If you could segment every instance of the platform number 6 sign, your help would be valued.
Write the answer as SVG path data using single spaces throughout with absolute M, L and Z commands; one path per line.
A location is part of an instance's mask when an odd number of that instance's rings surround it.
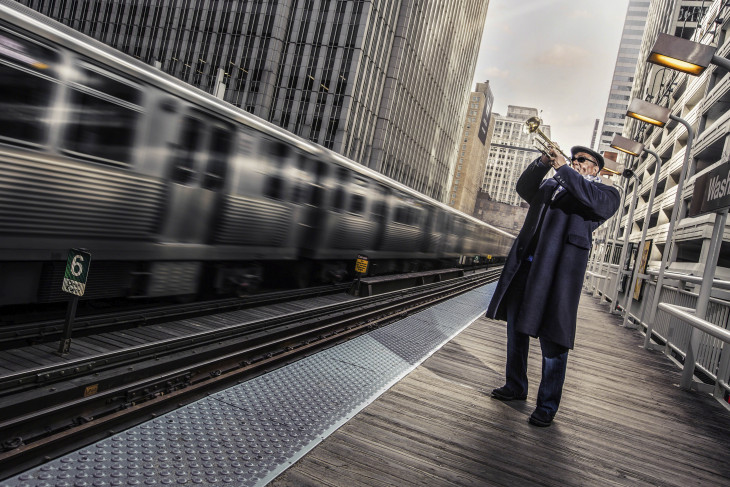
M 63 291 L 79 296 L 83 296 L 85 289 L 91 257 L 90 253 L 80 249 L 70 249 L 67 259 L 67 261 L 62 288 Z

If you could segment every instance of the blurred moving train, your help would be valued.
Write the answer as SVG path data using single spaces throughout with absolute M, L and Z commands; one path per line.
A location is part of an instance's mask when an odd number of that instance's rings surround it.
M 496 259 L 507 255 L 513 236 L 448 207 L 341 156 L 298 137 L 16 3 L 1 0 L 0 11 L 0 306 L 67 300 L 69 295 L 60 290 L 69 248 L 85 248 L 93 255 L 84 299 L 235 293 L 274 274 L 300 284 L 338 280 L 352 273 L 357 254 L 367 254 L 376 273 L 420 270 L 455 264 L 460 255 L 492 255 Z

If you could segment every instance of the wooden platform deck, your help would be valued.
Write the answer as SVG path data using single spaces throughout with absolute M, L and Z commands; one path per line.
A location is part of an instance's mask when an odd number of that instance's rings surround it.
M 531 389 L 526 402 L 502 403 L 483 393 L 503 384 L 506 339 L 504 324 L 481 318 L 271 483 L 273 487 L 294 486 L 505 486 L 713 486 L 730 485 L 730 413 L 709 395 L 677 389 L 681 371 L 660 353 L 643 350 L 643 335 L 620 327 L 620 319 L 607 313 L 607 306 L 584 294 L 581 299 L 576 347 L 569 355 L 567 376 L 560 409 L 551 428 L 536 428 L 526 422 L 534 407 L 540 370 L 539 342 L 533 340 L 528 367 Z

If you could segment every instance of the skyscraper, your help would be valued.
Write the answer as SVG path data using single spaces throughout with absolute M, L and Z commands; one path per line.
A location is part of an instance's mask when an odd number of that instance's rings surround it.
M 610 144 L 616 134 L 621 135 L 624 127 L 626 110 L 629 102 L 641 44 L 647 16 L 650 4 L 650 0 L 629 0 L 629 2 L 616 61 L 610 92 L 602 126 L 598 152 L 603 152 L 610 149 Z
M 437 199 L 444 200 L 454 162 L 489 1 L 477 0 L 427 0 L 420 2 L 412 0 L 201 0 L 193 3 L 187 0 L 72 0 L 61 2 L 20 0 L 24 4 L 139 59 L 273 123 L 353 159 Z
M 592 134 L 591 142 L 590 147 L 591 149 L 596 150 L 596 142 L 599 128 L 600 120 L 601 119 L 596 119 L 594 124 L 594 128 Z

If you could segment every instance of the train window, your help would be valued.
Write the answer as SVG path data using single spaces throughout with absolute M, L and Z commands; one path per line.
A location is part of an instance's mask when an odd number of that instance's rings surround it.
M 375 221 L 382 221 L 385 215 L 386 202 L 385 201 L 387 192 L 385 188 L 378 185 L 375 193 L 377 196 L 374 204 L 372 209 L 372 213 Z
M 337 186 L 334 192 L 334 196 L 332 202 L 332 209 L 336 211 L 341 211 L 344 207 L 345 192 L 343 186 Z
M 394 221 L 398 223 L 408 224 L 408 208 L 404 206 L 398 206 L 396 209 L 394 217 Z
M 409 206 L 408 208 L 407 219 L 407 224 L 412 226 L 415 225 L 416 219 L 416 212 L 415 208 Z
M 284 183 L 281 173 L 281 169 L 283 164 L 283 160 L 278 158 L 268 160 L 271 165 L 264 184 L 264 195 L 273 199 L 283 199 Z
M 300 154 L 297 158 L 295 166 L 297 170 L 293 172 L 291 201 L 295 203 L 300 203 L 302 204 L 307 203 L 306 198 L 308 183 L 306 174 L 307 162 L 306 157 Z
M 270 198 L 275 199 L 282 199 L 283 191 L 283 181 L 281 177 L 272 175 L 268 177 L 265 187 L 265 195 Z
M 81 73 L 84 79 L 80 84 L 86 87 L 94 90 L 102 94 L 137 105 L 139 105 L 141 100 L 142 94 L 137 88 L 91 70 L 82 68 Z
M 48 133 L 47 113 L 57 85 L 53 80 L 59 57 L 57 53 L 40 45 L 0 30 L 0 139 L 15 143 L 27 143 L 38 144 L 44 142 Z
M 176 146 L 171 177 L 172 181 L 181 184 L 185 184 L 190 182 L 194 173 L 194 165 L 195 157 L 203 130 L 203 124 L 199 119 L 192 117 L 187 117 L 183 122 L 183 128 L 180 134 L 180 141 Z
M 288 157 L 291 148 L 287 145 L 278 141 L 271 140 L 267 140 L 264 145 L 268 153 L 274 157 L 282 159 Z
M 409 207 L 408 222 L 408 224 L 414 226 L 418 225 L 419 220 L 421 212 L 420 209 L 413 207 Z
M 203 183 L 204 189 L 217 190 L 222 189 L 227 169 L 227 160 L 231 151 L 233 134 L 231 129 L 222 127 L 214 127 L 211 135 L 209 147 L 209 157 L 208 164 Z
M 358 175 L 355 175 L 354 180 L 357 185 L 362 187 L 367 188 L 368 184 L 368 180 Z
M 130 100 L 136 102 L 141 100 L 142 93 L 135 88 L 96 72 L 84 69 L 84 85 L 74 83 L 70 103 L 70 121 L 66 131 L 65 146 L 68 150 L 110 162 L 130 163 L 135 135 L 141 112 L 140 107 L 131 104 Z
M 327 168 L 326 164 L 321 161 L 315 161 L 316 171 L 316 183 L 313 187 L 311 197 L 311 204 L 317 207 L 321 206 L 323 202 L 323 196 L 324 192 L 321 183 L 327 172 Z
M 299 153 L 296 166 L 297 170 L 296 183 L 293 190 L 292 202 L 296 203 L 314 205 L 318 205 L 321 198 L 316 185 L 312 184 L 313 177 L 311 173 L 314 166 L 321 163 L 314 161 Z M 316 171 L 322 170 L 316 167 L 315 168 Z
M 347 170 L 343 168 L 338 168 L 336 172 L 337 184 L 334 192 L 334 196 L 332 202 L 332 209 L 336 211 L 340 211 L 345 209 L 345 185 L 349 178 L 349 174 Z
M 350 208 L 349 212 L 357 214 L 363 214 L 365 205 L 365 200 L 363 196 L 359 194 L 353 194 L 351 197 Z
M 6 31 L 4 29 L 0 31 L 0 58 L 22 67 L 37 70 L 46 70 L 53 67 L 57 62 L 59 57 L 58 53 L 44 46 Z

